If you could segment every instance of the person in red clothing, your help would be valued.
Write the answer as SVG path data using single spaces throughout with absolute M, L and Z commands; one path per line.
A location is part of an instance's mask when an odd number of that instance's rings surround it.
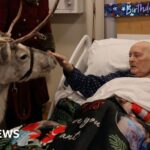
M 42 108 L 43 104 L 47 102 L 49 98 L 46 81 L 45 78 L 39 78 L 27 82 L 21 83 L 12 83 L 9 88 L 8 98 L 7 103 L 7 108 L 5 117 L 6 127 L 7 129 L 12 128 L 21 124 L 37 121 L 42 119 Z M 48 7 L 48 0 L 22 0 L 22 8 L 21 15 L 19 19 L 14 26 L 11 32 L 11 36 L 13 39 L 17 39 L 21 37 L 22 37 L 30 32 L 48 15 L 49 8 Z M 29 39 L 22 43 L 25 45 L 39 49 L 45 51 L 50 50 L 54 52 L 55 50 L 54 42 L 52 33 L 51 28 L 51 24 L 49 20 L 40 30 L 38 34 Z M 13 20 L 16 16 L 18 12 L 21 0 L 0 0 L 0 31 L 5 33 L 6 32 L 7 32 Z

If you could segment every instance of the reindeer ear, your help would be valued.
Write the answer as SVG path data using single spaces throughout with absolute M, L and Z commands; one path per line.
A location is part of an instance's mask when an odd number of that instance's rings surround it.
M 8 43 L 4 43 L 6 44 L 0 45 L 0 63 L 3 64 L 9 62 L 11 58 L 11 53 L 10 44 Z

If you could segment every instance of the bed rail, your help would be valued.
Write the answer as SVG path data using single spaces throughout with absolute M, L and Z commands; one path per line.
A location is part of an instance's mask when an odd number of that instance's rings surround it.
M 79 68 L 81 72 L 85 72 L 85 71 L 87 67 L 87 63 L 88 51 L 91 45 L 92 44 L 89 36 L 88 35 L 84 35 L 76 47 L 72 55 L 69 60 L 70 63 L 74 64 L 74 66 L 78 68 L 78 70 Z M 63 89 L 64 89 L 64 84 L 65 78 L 63 74 L 58 85 L 57 91 Z M 48 120 L 50 118 L 55 106 L 55 97 L 52 101 L 48 116 Z M 55 96 L 56 98 L 56 93 Z
M 69 62 L 73 64 L 76 67 L 82 71 L 80 72 L 84 72 L 86 70 L 87 64 L 88 49 L 89 49 L 91 45 L 91 41 L 89 36 L 88 35 L 84 35 L 76 47 L 72 55 L 69 60 Z M 65 78 L 64 75 L 63 75 L 60 80 L 58 87 L 58 89 L 62 87 L 64 83 Z

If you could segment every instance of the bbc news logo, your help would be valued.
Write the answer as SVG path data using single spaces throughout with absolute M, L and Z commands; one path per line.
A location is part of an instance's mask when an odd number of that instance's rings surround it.
M 17 129 L 6 130 L 0 129 L 0 138 L 18 138 L 19 136 L 19 130 Z

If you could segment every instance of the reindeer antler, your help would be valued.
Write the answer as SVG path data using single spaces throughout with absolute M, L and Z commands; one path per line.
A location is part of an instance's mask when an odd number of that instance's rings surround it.
M 51 11 L 50 8 L 48 14 L 44 19 L 44 20 L 29 33 L 26 35 L 20 38 L 15 40 L 12 38 L 11 37 L 11 33 L 14 26 L 20 17 L 21 15 L 22 10 L 23 0 L 20 0 L 20 4 L 19 9 L 17 15 L 13 21 L 12 22 L 7 32 L 5 33 L 4 33 L 0 31 L 0 44 L 3 43 L 9 42 L 13 43 L 17 43 L 22 42 L 32 37 L 37 34 L 38 34 L 38 32 L 43 26 L 44 25 L 45 25 L 49 18 L 50 19 L 52 17 L 56 9 L 59 2 L 59 0 L 56 0 L 52 9 Z
M 20 0 L 20 4 L 19 9 L 17 15 L 12 22 L 7 32 L 5 33 L 4 33 L 0 31 L 0 45 L 2 42 L 2 44 L 7 42 L 11 42 L 15 39 L 11 38 L 11 33 L 14 26 L 20 17 L 21 16 L 22 8 L 22 2 L 23 4 L 22 0 Z
M 16 43 L 23 42 L 28 39 L 32 37 L 36 34 L 37 34 L 38 31 L 45 25 L 49 18 L 50 19 L 52 17 L 56 9 L 59 2 L 59 0 L 56 0 L 52 9 L 51 11 L 50 8 L 48 14 L 40 24 L 34 28 L 31 32 L 24 36 L 20 38 L 13 41 L 12 42 L 12 43 Z
M 20 0 L 20 4 L 19 9 L 17 15 L 13 21 L 12 22 L 7 32 L 6 31 L 6 36 L 7 34 L 10 38 L 11 37 L 11 33 L 14 26 L 20 17 L 21 16 L 22 8 L 22 2 L 23 4 L 22 0 Z

